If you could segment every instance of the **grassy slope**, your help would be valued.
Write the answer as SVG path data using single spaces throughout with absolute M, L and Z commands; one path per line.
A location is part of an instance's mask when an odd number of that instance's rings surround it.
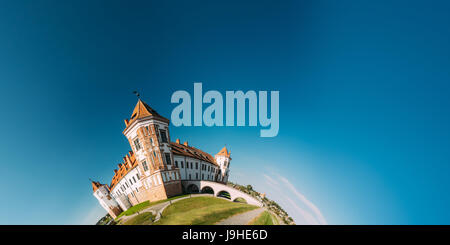
M 188 196 L 186 195 L 182 195 L 173 197 L 167 199 L 154 202 L 151 202 L 147 201 L 143 202 L 131 207 L 127 210 L 123 212 L 118 216 L 117 215 L 116 221 L 120 219 L 123 215 L 128 216 L 138 212 L 142 210 L 157 204 L 183 197 Z
M 148 225 L 152 223 L 155 217 L 152 213 L 148 212 L 144 212 L 144 213 L 139 214 L 134 217 L 130 218 L 130 219 L 123 223 L 123 225 Z
M 164 210 L 162 217 L 156 224 L 163 225 L 211 225 L 219 221 L 236 214 L 252 210 L 257 208 L 256 206 L 240 203 L 232 202 L 225 200 L 212 197 L 200 196 L 202 197 L 195 197 L 182 200 L 172 204 Z
M 271 214 L 267 211 L 265 211 L 248 223 L 250 225 L 278 225 L 278 220 Z

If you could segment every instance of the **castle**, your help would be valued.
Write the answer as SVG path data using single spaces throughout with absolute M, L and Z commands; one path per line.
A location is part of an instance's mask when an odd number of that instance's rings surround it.
M 199 149 L 189 146 L 187 141 L 181 144 L 179 139 L 172 143 L 169 131 L 169 120 L 160 115 L 139 98 L 129 120 L 125 119 L 125 128 L 123 133 L 128 140 L 132 150 L 123 157 L 123 162 L 119 163 L 109 186 L 92 180 L 93 195 L 97 198 L 101 205 L 112 217 L 116 218 L 120 213 L 137 204 L 146 201 L 153 202 L 181 194 L 187 191 L 182 189 L 181 180 L 207 180 L 226 184 L 229 175 L 230 153 L 225 147 L 213 157 Z

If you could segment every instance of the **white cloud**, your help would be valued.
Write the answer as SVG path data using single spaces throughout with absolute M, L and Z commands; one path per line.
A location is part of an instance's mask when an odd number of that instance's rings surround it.
M 286 186 L 299 198 L 301 202 L 305 204 L 316 216 L 320 224 L 326 225 L 327 223 L 324 217 L 318 208 L 302 194 L 285 178 L 281 176 L 279 176 L 279 177 L 284 184 Z
M 278 186 L 279 184 L 279 183 L 269 176 L 265 174 L 263 174 L 264 178 L 268 181 L 265 183 L 267 183 L 272 186 Z
M 303 217 L 306 222 L 306 224 L 311 225 L 319 225 L 319 223 L 312 214 L 306 211 L 297 205 L 293 200 L 288 197 L 285 196 L 284 198 L 290 203 L 292 207 L 296 209 Z
M 293 217 L 297 215 L 296 222 L 298 224 L 306 223 L 305 224 L 313 225 L 326 224 L 326 222 L 319 222 L 319 216 L 314 211 L 312 207 L 316 206 L 308 200 L 298 191 L 293 186 L 287 179 L 280 176 L 278 176 L 282 181 L 281 185 L 276 179 L 272 177 L 267 174 L 262 174 L 264 178 L 266 184 L 270 187 L 275 191 L 274 195 L 275 199 L 281 199 L 280 201 L 284 202 L 285 207 L 284 208 L 290 212 Z M 299 197 L 301 203 L 297 203 L 289 197 L 293 197 L 291 196 Z M 307 211 L 300 206 L 304 206 L 310 210 L 314 212 L 312 213 Z

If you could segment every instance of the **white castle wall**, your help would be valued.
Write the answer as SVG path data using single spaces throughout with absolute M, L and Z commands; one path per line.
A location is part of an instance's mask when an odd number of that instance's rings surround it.
M 111 191 L 113 197 L 115 198 L 123 194 L 126 195 L 130 194 L 134 191 L 135 193 L 142 185 L 142 183 L 139 176 L 143 176 L 142 175 L 137 167 L 135 167 L 135 168 L 129 171 L 114 187 Z
M 183 180 L 207 180 L 214 181 L 215 176 L 218 171 L 218 167 L 211 163 L 197 159 L 189 157 L 178 155 L 174 155 L 174 163 L 177 162 L 178 167 L 180 171 L 182 181 Z M 206 169 L 202 170 L 202 165 L 206 166 Z M 198 164 L 198 168 L 196 168 L 196 163 Z M 190 167 L 192 162 L 192 168 Z
M 157 120 L 149 119 L 150 120 L 143 121 L 136 123 L 130 128 L 126 130 L 125 135 L 128 139 L 135 139 L 138 135 L 137 136 L 137 131 L 139 128 L 151 125 L 155 125 L 159 126 L 160 129 L 166 129 L 168 133 L 168 124 Z M 137 161 L 140 162 L 146 159 L 145 156 L 144 152 L 144 148 L 139 149 L 141 150 L 135 151 Z M 160 146 L 161 152 L 171 152 L 170 148 L 168 143 L 164 143 L 160 142 Z M 152 146 L 155 147 L 155 142 L 153 142 Z M 150 148 L 149 150 L 151 153 L 153 149 Z

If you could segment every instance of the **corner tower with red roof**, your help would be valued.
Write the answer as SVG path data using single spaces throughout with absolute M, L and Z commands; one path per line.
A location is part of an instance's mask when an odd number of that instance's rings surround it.
M 189 145 L 187 141 L 181 143 L 179 139 L 172 143 L 169 128 L 169 120 L 159 114 L 143 101 L 139 99 L 129 119 L 125 119 L 125 128 L 123 132 L 129 143 L 132 150 L 128 152 L 114 170 L 114 174 L 110 185 L 104 185 L 93 181 L 94 195 L 105 209 L 114 217 L 120 212 L 145 201 L 153 202 L 191 191 L 183 189 L 182 181 L 212 181 L 226 184 L 229 175 L 230 153 L 225 146 L 215 157 L 199 149 Z
M 115 200 L 115 199 L 110 196 L 110 192 L 108 186 L 100 183 L 99 182 L 91 181 L 92 183 L 93 190 L 93 194 L 97 199 L 103 208 L 114 218 L 116 218 L 122 211 L 121 207 L 119 205 Z
M 131 115 L 130 119 L 125 120 L 125 128 L 123 133 L 128 140 L 135 157 L 136 164 L 142 191 L 137 187 L 135 197 L 131 200 L 134 206 L 133 199 L 138 203 L 144 200 L 154 201 L 168 198 L 182 193 L 179 170 L 174 165 L 173 157 L 170 140 L 169 125 L 169 120 L 161 115 L 140 99 L 139 99 Z
M 221 151 L 215 155 L 215 160 L 218 165 L 219 165 L 220 169 L 218 176 L 220 182 L 224 182 L 225 184 L 228 180 L 229 174 L 229 165 L 231 161 L 231 157 L 230 156 L 231 154 L 226 147 L 223 147 Z

